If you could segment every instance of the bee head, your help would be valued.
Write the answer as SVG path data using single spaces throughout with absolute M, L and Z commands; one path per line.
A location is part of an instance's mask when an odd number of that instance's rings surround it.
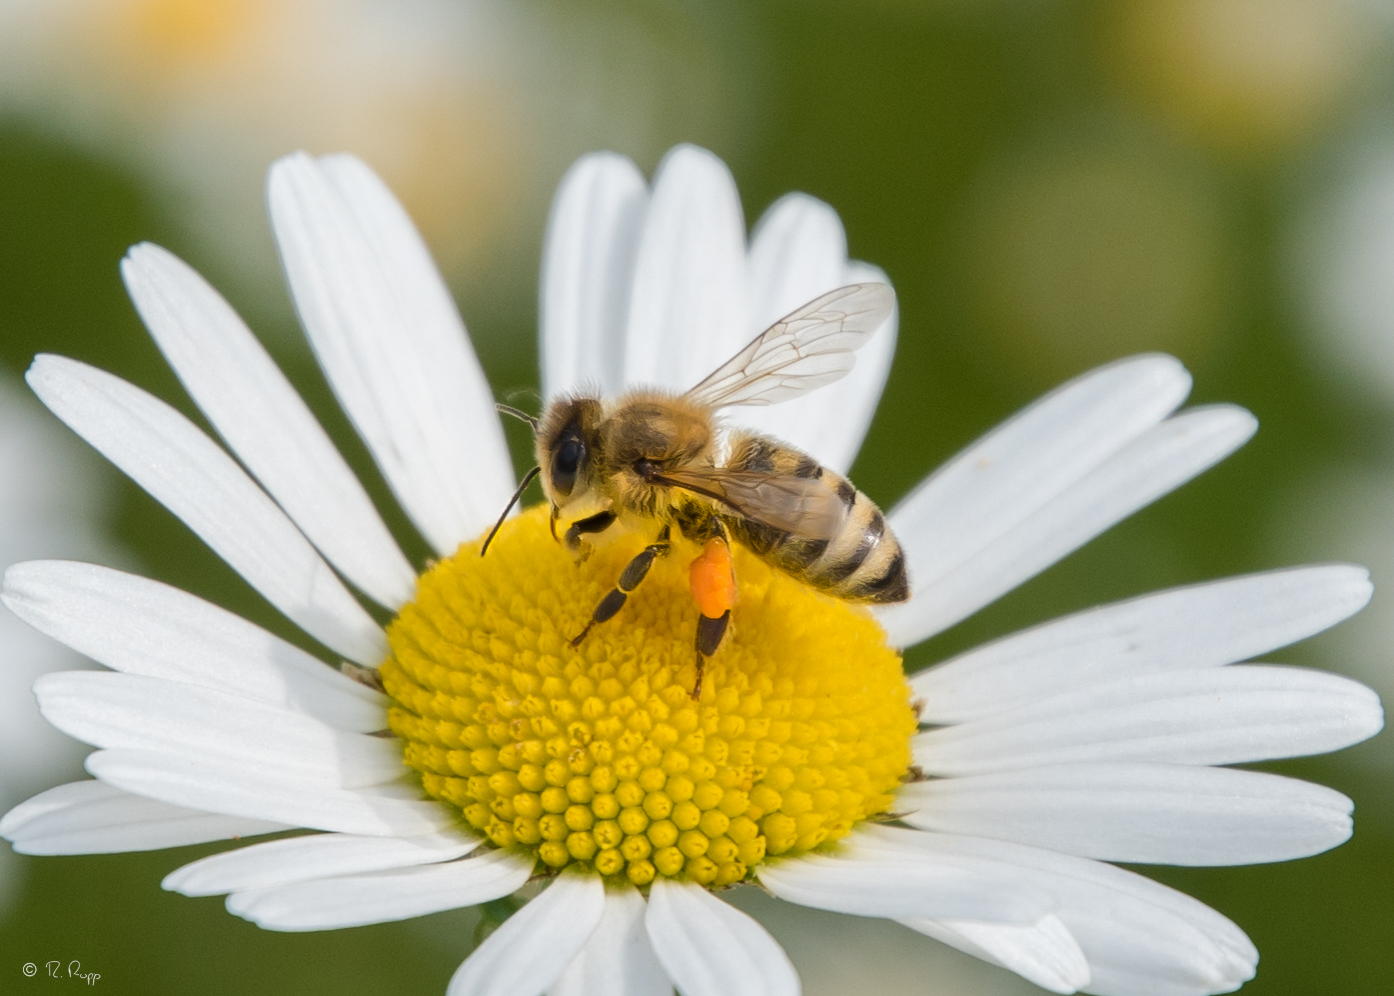
M 569 521 L 588 517 L 607 510 L 609 502 L 597 489 L 601 455 L 599 426 L 602 414 L 601 403 L 596 398 L 570 397 L 556 400 L 548 408 L 540 422 L 536 436 L 536 456 L 545 493 L 552 506 L 554 519 L 563 518 Z

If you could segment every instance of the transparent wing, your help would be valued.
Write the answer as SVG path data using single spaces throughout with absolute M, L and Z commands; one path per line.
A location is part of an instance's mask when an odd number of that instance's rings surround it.
M 690 491 L 721 503 L 742 518 L 793 533 L 810 540 L 830 540 L 837 535 L 847 514 L 847 505 L 832 487 L 820 478 L 810 478 L 753 471 L 738 471 L 719 468 L 682 468 L 667 472 L 655 478 L 657 483 Z
M 845 286 L 821 296 L 772 325 L 745 348 L 686 394 L 687 399 L 714 408 L 733 406 L 761 406 L 783 402 L 840 379 L 854 367 L 854 351 L 862 346 L 893 312 L 895 298 L 893 290 L 885 283 L 865 283 Z

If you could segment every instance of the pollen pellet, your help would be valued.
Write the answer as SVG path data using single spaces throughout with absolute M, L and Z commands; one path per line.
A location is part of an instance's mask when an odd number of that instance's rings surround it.
M 545 870 L 580 864 L 608 878 L 644 887 L 661 875 L 717 888 L 744 880 L 767 855 L 790 856 L 831 845 L 864 819 L 886 813 L 910 762 L 910 739 L 917 727 L 899 658 L 867 611 L 816 592 L 767 566 L 738 546 L 730 548 L 739 585 L 730 633 L 705 668 L 700 702 L 693 700 L 695 606 L 687 567 L 701 551 L 675 535 L 674 555 L 657 560 L 617 617 L 595 627 L 578 650 L 568 645 L 628 562 L 651 537 L 624 536 L 578 563 L 549 534 L 545 513 L 536 509 L 505 522 L 484 558 L 472 542 L 419 578 L 416 597 L 388 627 L 391 655 L 380 671 L 391 702 L 388 720 L 425 792 L 457 811 L 460 823 L 499 847 L 530 849 Z
M 732 551 L 724 539 L 714 538 L 706 543 L 700 555 L 691 562 L 689 574 L 690 589 L 703 615 L 712 618 L 717 618 L 737 604 L 737 586 L 732 567 Z

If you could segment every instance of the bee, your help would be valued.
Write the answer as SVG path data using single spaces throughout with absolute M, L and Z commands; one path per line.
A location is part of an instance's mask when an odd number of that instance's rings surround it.
M 609 401 L 581 393 L 551 401 L 540 421 L 505 405 L 499 408 L 533 424 L 537 465 L 528 473 L 499 520 L 499 526 L 530 481 L 539 474 L 550 508 L 552 535 L 580 557 L 606 532 L 657 527 L 653 541 L 630 561 L 571 645 L 578 646 L 595 626 L 615 617 L 656 560 L 671 552 L 673 528 L 703 549 L 690 566 L 690 587 L 699 611 L 696 632 L 697 675 L 691 697 L 700 697 L 703 667 L 722 645 L 738 595 L 729 543 L 736 541 L 771 566 L 820 591 L 853 602 L 883 604 L 906 600 L 909 591 L 904 555 L 878 507 L 846 479 L 795 448 L 763 435 L 736 428 L 723 437 L 716 419 L 720 408 L 781 403 L 840 379 L 854 367 L 854 354 L 890 316 L 895 296 L 886 283 L 848 285 L 821 296 L 778 321 L 708 377 L 683 394 L 639 389 Z M 480 549 L 485 554 L 498 524 Z

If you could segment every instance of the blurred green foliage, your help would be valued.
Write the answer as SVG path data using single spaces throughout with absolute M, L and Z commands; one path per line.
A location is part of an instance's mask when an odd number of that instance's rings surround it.
M 1074 609 L 1170 585 L 1279 565 L 1270 532 L 1288 491 L 1335 460 L 1378 461 L 1390 452 L 1389 420 L 1307 356 L 1285 287 L 1279 238 L 1301 185 L 1301 163 L 1315 154 L 1344 111 L 1308 135 L 1306 146 L 1239 156 L 1215 149 L 1172 125 L 1118 81 L 1105 51 L 1109 16 L 1103 3 L 879 1 L 753 2 L 742 16 L 742 46 L 759 67 L 756 92 L 733 97 L 749 126 L 716 151 L 731 163 L 752 221 L 770 202 L 789 189 L 806 190 L 837 207 L 847 227 L 851 253 L 885 267 L 897 287 L 902 315 L 900 350 L 883 403 L 854 473 L 860 486 L 889 506 L 934 466 L 1000 419 L 1085 365 L 1148 348 L 1175 350 L 1196 376 L 1195 400 L 1241 403 L 1259 415 L 1263 429 L 1239 454 L 968 621 L 909 653 L 908 667 L 923 666 L 980 640 Z M 439 914 L 425 922 L 293 936 L 260 931 L 203 900 L 160 892 L 162 875 L 216 846 L 177 853 L 26 859 L 25 893 L 0 927 L 0 991 L 44 992 L 61 984 L 45 979 L 21 980 L 23 961 L 76 960 L 101 975 L 98 992 L 148 994 L 439 993 L 475 935 L 475 914 Z M 139 240 L 158 240 L 216 278 L 226 266 L 215 247 L 193 244 L 169 216 L 174 209 L 156 184 L 43 133 L 35 124 L 0 120 L 0 366 L 16 376 L 42 350 L 66 353 L 121 374 L 196 415 L 124 298 L 115 266 L 126 246 Z M 1162 175 L 1201 221 L 1207 299 L 1181 316 L 1181 330 L 1089 339 L 1062 360 L 997 309 L 995 250 L 979 237 L 996 192 L 1040 162 L 1123 162 L 1126 187 L 1149 204 L 1147 177 Z M 1339 755 L 1271 767 L 1333 785 L 1358 802 L 1355 839 L 1331 854 L 1276 867 L 1147 870 L 1219 909 L 1247 929 L 1262 953 L 1259 975 L 1244 991 L 1259 994 L 1394 992 L 1394 812 L 1389 771 L 1346 764 Z M 295 632 L 165 511 L 125 481 L 119 482 L 115 530 L 147 574 L 201 594 L 294 639 Z M 305 351 L 298 343 L 285 295 L 256 300 L 229 295 L 258 330 L 388 510 L 393 506 Z M 478 287 L 460 302 L 499 396 L 536 387 L 531 298 L 481 302 Z M 399 515 L 390 524 L 418 561 L 425 549 Z M 1306 646 L 1281 659 L 1302 664 L 1322 659 Z M 1128 162 L 1152 172 L 1128 188 Z M 694 20 L 692 44 L 715 44 Z M 1114 237 L 1065 227 L 1069 239 Z M 510 427 L 521 466 L 526 435 Z M 669 11 L 665 31 L 687 22 Z

